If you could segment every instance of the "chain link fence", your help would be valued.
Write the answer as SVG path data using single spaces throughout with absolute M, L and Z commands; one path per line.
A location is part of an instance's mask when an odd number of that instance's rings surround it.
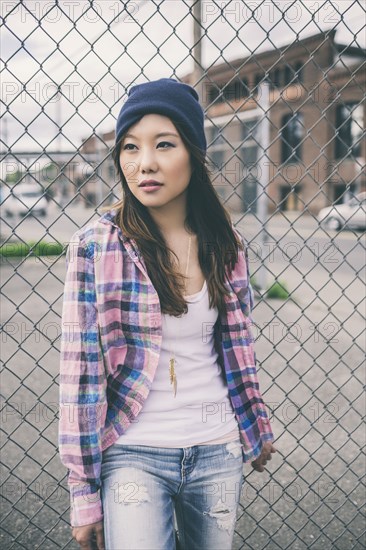
M 166 76 L 187 82 L 196 87 L 206 111 L 208 154 L 216 190 L 249 243 L 252 278 L 256 296 L 254 315 L 260 386 L 272 420 L 278 452 L 263 475 L 247 466 L 234 540 L 234 549 L 365 549 L 364 495 L 365 452 L 364 448 L 365 240 L 366 196 L 365 169 L 365 3 L 361 1 L 281 2 L 135 0 L 130 2 L 2 1 L 1 199 L 2 351 L 1 394 L 1 459 L 2 477 L 0 545 L 2 549 L 75 548 L 69 523 L 69 500 L 65 470 L 59 459 L 57 445 L 59 341 L 66 245 L 73 232 L 102 213 L 97 209 L 115 202 L 121 193 L 111 160 L 115 118 L 131 84 Z

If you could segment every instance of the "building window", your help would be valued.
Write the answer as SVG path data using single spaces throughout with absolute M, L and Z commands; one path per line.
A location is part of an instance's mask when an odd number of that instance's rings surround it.
M 218 176 L 223 170 L 224 166 L 223 167 L 224 157 L 224 151 L 222 150 L 213 150 L 210 155 L 212 164 L 212 170 L 214 174 L 214 176 Z
M 281 130 L 282 145 L 281 158 L 282 163 L 298 162 L 301 161 L 302 155 L 302 142 L 304 134 L 304 126 L 303 115 L 300 113 L 288 113 L 282 117 Z
M 301 208 L 300 193 L 301 195 L 301 186 L 297 185 L 294 187 L 290 185 L 284 186 L 279 186 L 279 202 L 278 207 L 280 211 L 299 211 Z
M 299 62 L 296 62 L 294 67 L 295 73 L 294 81 L 299 83 L 303 82 L 303 64 L 301 61 L 297 61 Z
M 268 81 L 272 90 L 276 88 L 280 88 L 281 86 L 281 70 L 278 66 L 277 69 L 275 69 L 269 73 Z
M 241 134 L 242 144 L 239 150 L 240 168 L 240 191 L 242 198 L 242 207 L 244 212 L 251 211 L 249 212 L 255 213 L 257 209 L 258 179 L 258 158 L 259 154 L 256 130 L 259 122 L 257 118 L 249 120 L 241 121 Z
M 249 94 L 248 82 L 246 78 L 242 78 L 227 84 L 217 84 L 217 86 L 212 86 L 209 91 L 209 102 L 224 103 L 222 102 L 238 101 L 242 98 L 248 96 Z
M 234 101 L 238 101 L 242 96 L 242 83 L 237 81 L 226 85 L 222 90 L 221 101 L 226 102 Z
M 272 76 L 273 86 L 276 88 L 280 88 L 281 86 L 281 70 L 280 68 L 276 68 L 273 72 L 273 78 Z
M 333 190 L 333 204 L 343 204 L 347 201 L 350 194 L 353 195 L 357 192 L 357 187 L 356 182 L 352 182 L 343 184 L 338 184 L 334 185 Z
M 256 94 L 258 92 L 258 88 L 260 83 L 261 82 L 264 75 L 257 73 L 255 76 L 253 90 Z
M 241 138 L 243 142 L 246 142 L 245 144 L 243 143 L 243 145 L 251 145 L 256 143 L 255 140 L 255 135 L 258 124 L 259 124 L 258 119 L 250 119 L 252 120 L 241 121 L 241 134 L 242 134 Z M 248 142 L 250 139 L 251 143 L 249 144 Z
M 221 126 L 217 126 L 213 124 L 212 126 L 208 128 L 208 154 L 210 169 L 212 172 L 213 178 L 212 182 L 216 187 L 224 184 L 225 161 L 226 153 L 228 150 L 228 144 L 223 135 L 225 131 Z
M 268 82 L 270 89 L 273 89 L 274 85 L 273 84 L 273 78 L 272 78 L 270 73 L 266 73 L 260 74 L 259 73 L 255 75 L 254 83 L 253 92 L 257 94 L 259 91 L 259 87 L 262 82 Z
M 208 89 L 208 103 L 212 103 L 216 101 L 218 96 L 220 92 L 218 86 L 214 85 L 215 86 L 210 86 Z
M 241 78 L 238 84 L 240 91 L 240 97 L 248 97 L 250 93 L 248 82 L 247 78 Z
M 293 70 L 291 66 L 287 64 L 286 64 L 284 68 L 284 85 L 286 85 L 290 84 L 292 79 L 293 79 Z
M 335 158 L 354 157 L 359 157 L 361 153 L 361 139 L 363 132 L 363 106 L 355 102 L 354 102 L 337 106 L 336 113 L 336 129 L 335 152 Z
M 216 148 L 225 144 L 226 142 L 224 139 L 223 135 L 223 131 L 221 126 L 217 126 L 213 124 L 211 128 L 210 129 L 210 141 L 211 139 L 210 147 L 211 149 Z
M 289 64 L 286 64 L 284 68 L 284 85 L 286 85 L 300 83 L 303 81 L 303 64 L 301 61 L 297 61 L 293 66 Z
M 109 163 L 108 166 L 108 178 L 111 180 L 113 180 L 115 176 L 115 169 L 113 164 L 111 163 Z

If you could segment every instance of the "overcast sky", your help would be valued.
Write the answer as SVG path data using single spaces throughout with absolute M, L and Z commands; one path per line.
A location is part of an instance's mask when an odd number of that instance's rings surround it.
M 125 99 L 123 86 L 162 77 L 172 77 L 174 67 L 178 79 L 194 68 L 189 52 L 192 42 L 192 17 L 189 12 L 190 0 L 137 0 L 126 2 L 108 1 L 93 2 L 92 10 L 88 1 L 61 0 L 58 7 L 54 1 L 25 1 L 23 6 L 16 1 L 1 0 L 1 14 L 5 19 L 1 34 L 2 116 L 8 104 L 7 125 L 1 124 L 1 139 L 7 134 L 9 146 L 16 150 L 39 150 L 42 146 L 51 150 L 72 150 L 95 131 L 99 133 L 113 130 L 115 119 Z M 203 42 L 203 63 L 204 67 L 271 49 L 274 43 L 278 47 L 331 28 L 337 28 L 336 43 L 365 46 L 365 1 L 360 1 L 249 1 L 218 1 L 208 0 L 202 2 L 202 23 L 207 32 Z M 57 141 L 57 119 L 63 126 L 62 142 Z M 60 100 L 52 97 L 60 84 L 64 97 Z M 98 83 L 95 94 L 88 96 L 94 83 Z M 22 135 L 26 125 L 30 135 Z M 27 93 L 21 90 L 26 83 Z

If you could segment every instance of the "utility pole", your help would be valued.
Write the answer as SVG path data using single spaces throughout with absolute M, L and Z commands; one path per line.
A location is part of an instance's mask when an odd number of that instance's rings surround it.
M 97 204 L 96 207 L 96 211 L 102 204 L 104 199 L 103 192 L 103 184 L 102 161 L 102 145 L 96 133 L 94 134 L 95 144 L 96 158 L 97 166 L 95 171 L 96 173 L 96 200 Z
M 259 241 L 259 246 L 261 258 L 261 264 L 258 271 L 258 285 L 263 293 L 266 289 L 267 279 L 267 271 L 263 257 L 267 254 L 268 249 L 266 243 L 268 239 L 266 224 L 268 220 L 268 197 L 267 193 L 269 178 L 269 170 L 270 162 L 268 158 L 268 152 L 270 136 L 269 111 L 270 106 L 269 95 L 269 82 L 262 82 L 260 85 L 259 93 L 257 102 L 262 114 L 259 126 L 258 138 L 260 159 L 258 163 L 258 171 L 259 195 L 257 199 L 257 217 L 262 229 L 258 235 Z
M 9 143 L 8 138 L 8 118 L 6 114 L 3 117 L 3 135 L 4 151 L 5 153 Z
M 61 131 L 61 97 L 62 99 L 61 91 L 61 87 L 59 87 L 59 88 L 56 95 L 56 123 L 58 130 L 57 141 L 56 139 L 57 145 L 57 149 L 60 153 L 61 149 L 61 138 L 62 140 Z
M 193 80 L 192 84 L 194 88 L 197 83 L 199 85 L 195 88 L 199 96 L 200 102 L 204 103 L 205 99 L 202 92 L 203 79 L 202 54 L 202 27 L 201 23 L 202 15 L 202 4 L 201 0 L 193 0 L 193 57 L 194 63 Z

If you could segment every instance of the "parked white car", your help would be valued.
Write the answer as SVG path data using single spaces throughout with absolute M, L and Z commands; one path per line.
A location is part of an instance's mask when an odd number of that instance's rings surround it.
M 36 184 L 29 184 L 23 183 L 14 186 L 14 188 L 8 190 L 7 196 L 3 198 L 2 209 L 4 207 L 5 215 L 10 217 L 17 216 L 25 216 L 28 214 L 35 216 L 46 216 L 48 203 L 42 192 L 42 188 Z
M 332 206 L 321 209 L 318 214 L 317 218 L 322 227 L 331 230 L 339 230 L 343 228 L 366 229 L 366 191 L 355 196 L 344 204 L 336 204 Z

